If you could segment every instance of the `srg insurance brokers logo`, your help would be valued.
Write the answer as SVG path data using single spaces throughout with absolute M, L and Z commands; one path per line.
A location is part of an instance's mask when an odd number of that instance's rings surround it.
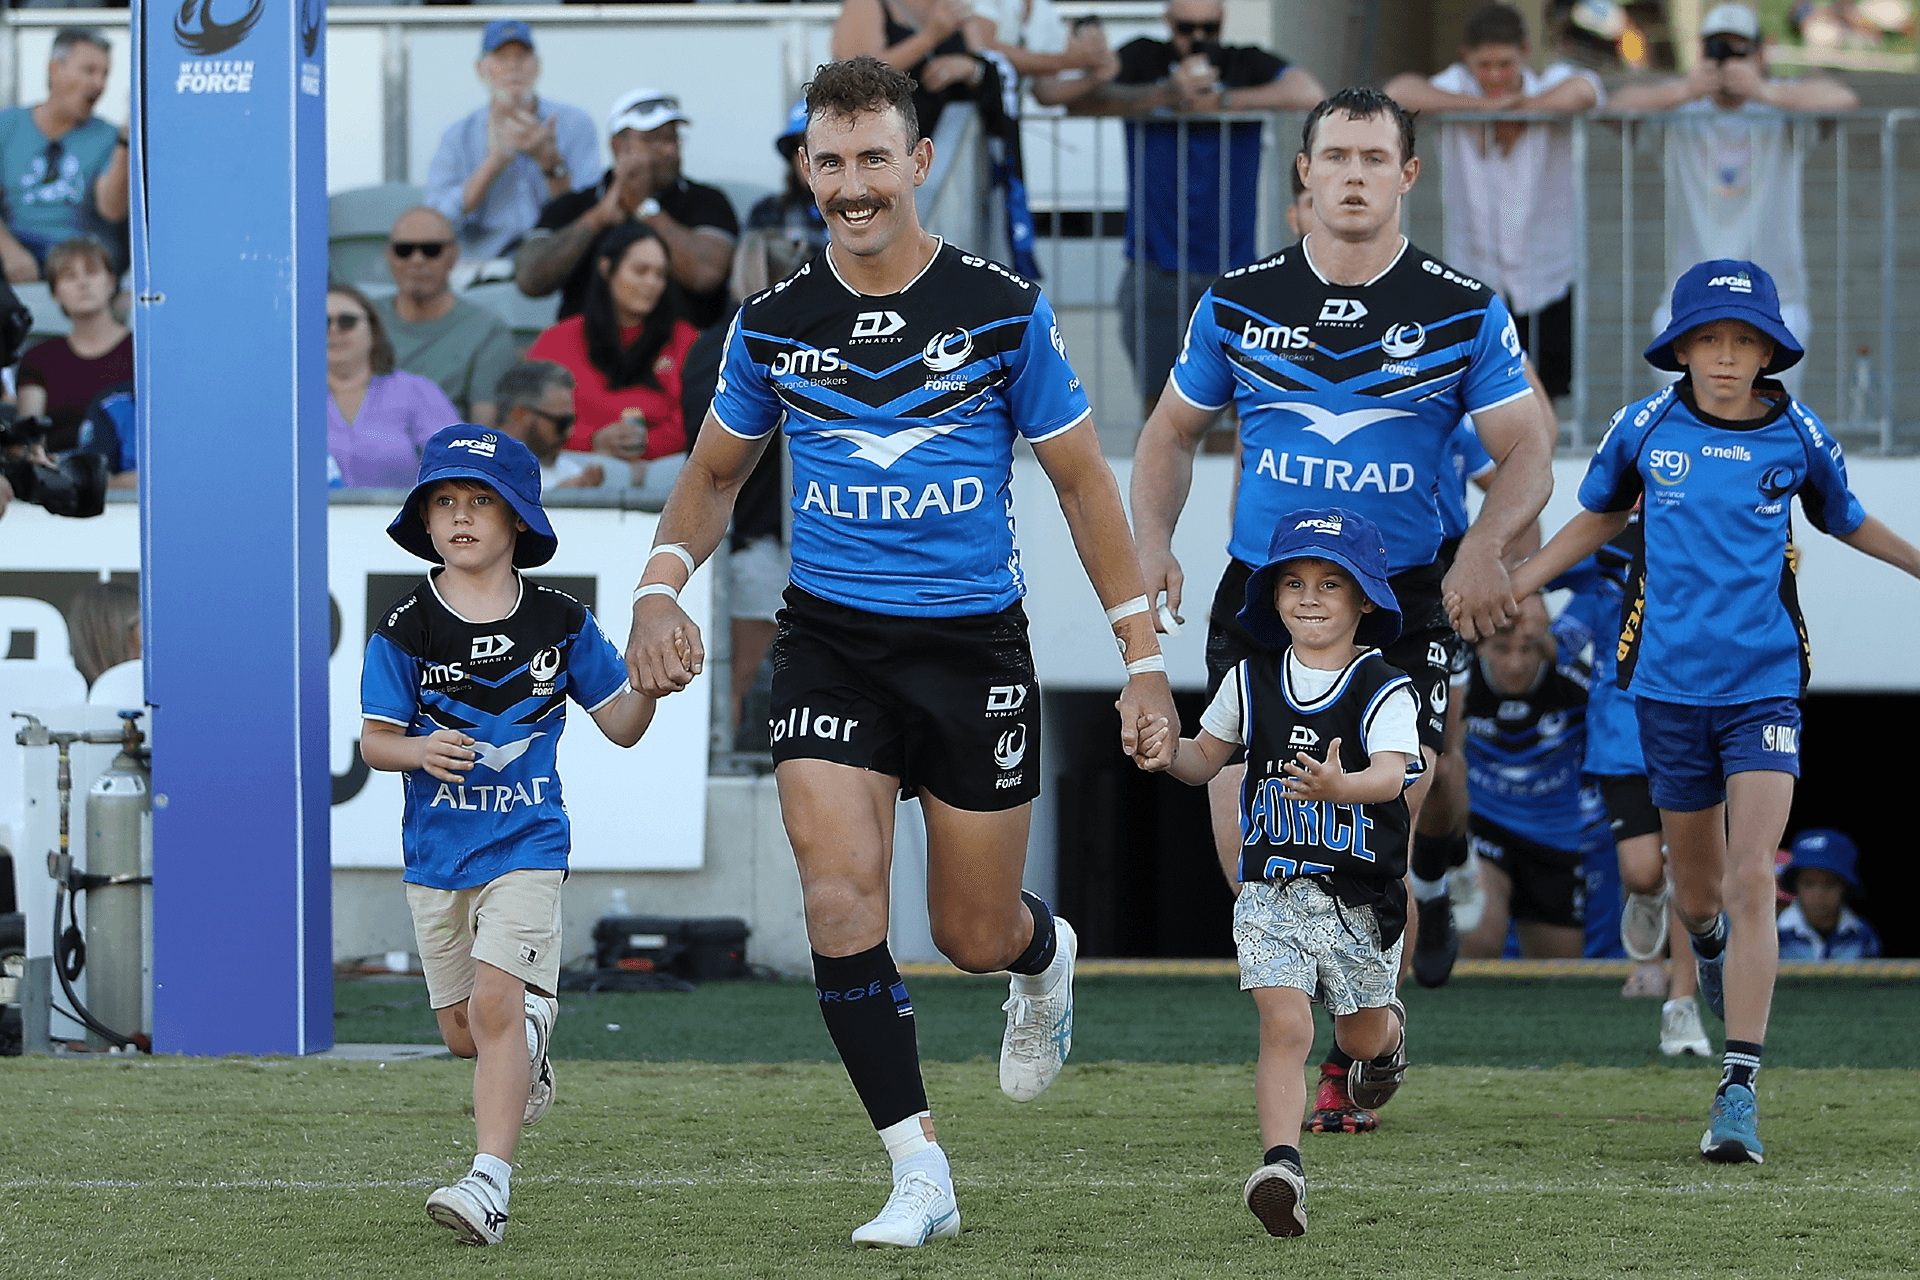
M 181 62 L 176 82 L 176 93 L 209 94 L 251 93 L 254 66 L 253 61 L 215 59 L 211 56 L 228 51 L 246 39 L 264 15 L 265 0 L 247 0 L 245 10 L 228 22 L 219 21 L 213 12 L 215 0 L 185 0 L 173 21 L 174 34 L 180 46 L 198 58 Z M 239 0 L 225 0 L 224 10 L 238 5 Z

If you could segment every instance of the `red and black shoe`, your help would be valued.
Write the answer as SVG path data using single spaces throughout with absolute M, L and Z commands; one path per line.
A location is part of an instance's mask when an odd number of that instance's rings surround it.
M 1323 1063 L 1313 1109 L 1307 1120 L 1306 1129 L 1316 1133 L 1361 1133 L 1373 1131 L 1378 1125 L 1378 1113 L 1355 1105 L 1348 1092 L 1346 1073 L 1331 1063 Z

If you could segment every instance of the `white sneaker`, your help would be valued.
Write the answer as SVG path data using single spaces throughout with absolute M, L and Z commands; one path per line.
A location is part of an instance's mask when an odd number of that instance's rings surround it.
M 551 1104 L 555 1093 L 554 1076 L 549 1056 L 552 1027 L 557 1014 L 557 1001 L 529 992 L 525 996 L 525 1019 L 527 1024 L 530 1065 L 529 1092 L 523 1117 L 523 1125 L 532 1125 L 542 1118 Z
M 496 1244 L 502 1240 L 509 1216 L 501 1201 L 498 1189 L 485 1174 L 474 1170 L 452 1186 L 437 1189 L 428 1198 L 425 1211 L 432 1220 L 453 1230 L 463 1243 L 482 1246 Z
M 931 1240 L 958 1236 L 961 1226 L 961 1218 L 952 1190 L 924 1172 L 915 1170 L 905 1173 L 897 1183 L 877 1217 L 853 1231 L 851 1239 L 855 1245 L 917 1247 Z
M 1476 929 L 1484 913 L 1486 902 L 1486 894 L 1481 875 L 1478 855 L 1470 852 L 1466 863 L 1449 871 L 1446 878 L 1455 928 L 1458 933 L 1464 935 Z
M 1632 960 L 1644 963 L 1663 958 L 1668 941 L 1670 884 L 1663 883 L 1659 891 L 1653 894 L 1629 893 L 1622 911 L 1620 933 L 1623 948 Z
M 1689 1054 L 1704 1058 L 1713 1058 L 1712 1046 L 1705 1033 L 1696 1002 L 1691 996 L 1667 1001 L 1663 1006 L 1660 1045 L 1661 1053 L 1671 1057 Z
M 1297 1237 L 1305 1234 L 1307 1227 L 1305 1203 L 1306 1192 L 1303 1175 L 1289 1164 L 1280 1162 L 1262 1166 L 1251 1175 L 1244 1188 L 1243 1197 L 1249 1208 L 1259 1219 L 1270 1235 L 1285 1238 Z
M 1049 987 L 1038 993 L 1021 990 L 1028 977 L 1016 974 L 1011 977 L 1009 998 L 1002 1007 L 1008 1016 L 1000 1057 L 1000 1086 L 1005 1095 L 1018 1102 L 1030 1101 L 1046 1090 L 1056 1077 L 1070 1052 L 1073 1024 L 1073 978 L 1078 936 L 1064 919 L 1055 916 L 1056 956 L 1046 975 Z

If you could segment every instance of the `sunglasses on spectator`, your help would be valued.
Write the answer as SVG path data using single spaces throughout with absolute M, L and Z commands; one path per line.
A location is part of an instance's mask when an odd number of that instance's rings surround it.
M 342 333 L 349 333 L 356 329 L 365 317 L 361 313 L 347 312 L 329 314 L 328 323 L 330 329 L 336 329 Z
M 1222 29 L 1222 22 L 1193 22 L 1177 21 L 1172 24 L 1174 32 L 1178 35 L 1191 38 L 1196 36 L 1215 37 L 1219 35 Z
M 402 259 L 409 259 L 417 252 L 428 260 L 439 257 L 449 242 L 442 241 L 409 242 L 397 241 L 390 241 L 389 248 L 394 255 Z
M 553 414 L 532 406 L 527 406 L 530 413 L 545 420 L 553 426 L 557 433 L 563 437 L 569 436 L 576 421 L 575 413 Z

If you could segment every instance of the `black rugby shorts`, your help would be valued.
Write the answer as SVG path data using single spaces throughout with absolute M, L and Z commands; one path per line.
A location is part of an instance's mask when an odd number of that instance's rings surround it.
M 1592 780 L 1598 783 L 1609 819 L 1612 839 L 1616 842 L 1650 834 L 1660 834 L 1662 829 L 1659 810 L 1653 803 L 1648 776 L 1643 774 L 1619 776 L 1600 776 Z
M 908 797 L 923 788 L 945 804 L 967 811 L 1003 811 L 1032 801 L 1040 793 L 1040 700 L 1022 607 L 1016 603 L 1000 613 L 962 617 L 901 617 L 871 613 L 827 601 L 790 585 L 779 613 L 772 651 L 771 749 L 774 760 L 820 759 L 896 777 Z
M 1503 871 L 1513 883 L 1509 911 L 1513 921 L 1579 928 L 1583 926 L 1585 887 L 1581 853 L 1557 850 L 1528 839 L 1482 817 L 1470 814 L 1468 819 L 1469 847 L 1478 857 Z

